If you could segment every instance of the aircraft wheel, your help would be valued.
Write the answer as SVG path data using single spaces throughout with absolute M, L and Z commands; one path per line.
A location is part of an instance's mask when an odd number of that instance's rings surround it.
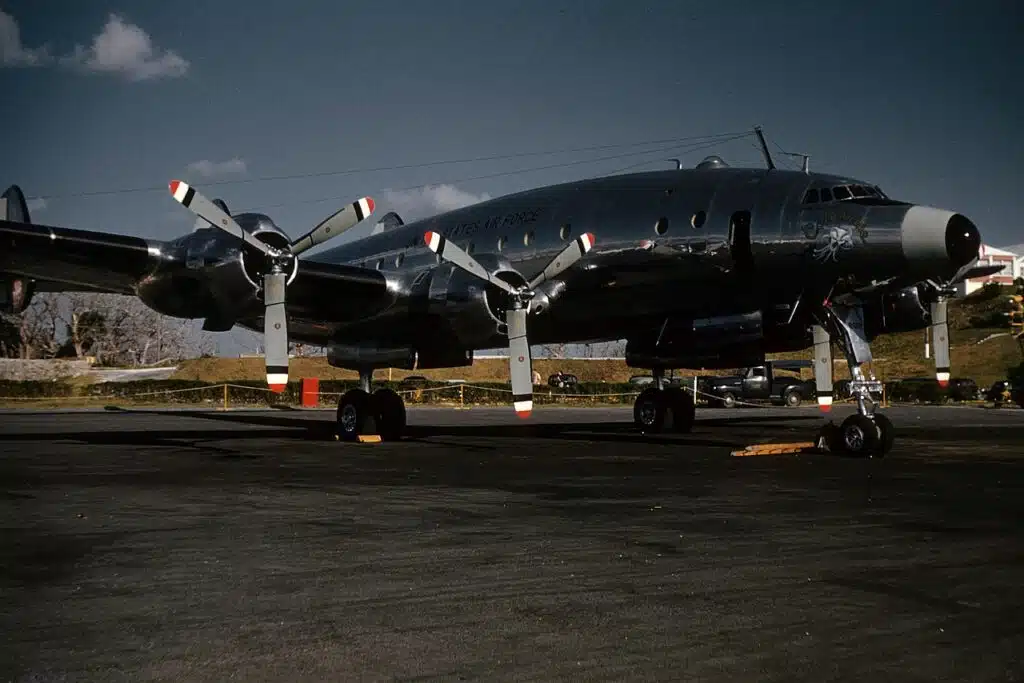
M 666 418 L 668 403 L 664 392 L 654 387 L 648 387 L 641 392 L 634 404 L 634 423 L 640 429 L 641 433 L 659 433 L 663 430 Z
M 666 402 L 671 409 L 672 422 L 671 427 L 675 433 L 691 433 L 695 418 L 696 406 L 690 393 L 677 387 L 671 387 L 664 390 Z
M 891 449 L 894 443 L 894 427 L 891 421 L 882 413 L 874 413 L 873 418 L 878 436 L 878 445 L 876 451 L 877 457 L 884 457 Z
M 876 453 L 879 442 L 879 429 L 871 418 L 858 413 L 848 416 L 840 426 L 837 438 L 839 449 L 846 454 L 859 457 L 867 457 Z
M 356 441 L 358 436 L 375 433 L 377 427 L 374 413 L 369 394 L 361 389 L 352 389 L 345 393 L 339 400 L 336 419 L 338 434 L 341 439 L 348 441 Z
M 371 397 L 371 402 L 379 434 L 384 441 L 392 441 L 400 439 L 406 428 L 406 411 L 403 399 L 394 390 L 383 388 L 374 392 Z

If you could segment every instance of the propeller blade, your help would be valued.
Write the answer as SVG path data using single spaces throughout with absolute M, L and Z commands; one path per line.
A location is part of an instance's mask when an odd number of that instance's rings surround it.
M 965 266 L 949 281 L 948 285 L 954 285 L 966 280 L 979 278 L 994 274 L 1001 271 L 1006 267 L 1003 265 L 974 265 L 969 267 Z
M 540 274 L 534 277 L 529 284 L 529 289 L 534 289 L 544 282 L 556 277 L 574 264 L 585 254 L 591 250 L 595 243 L 595 236 L 591 233 L 584 233 L 575 239 L 553 258 Z
M 275 255 L 268 246 L 245 231 L 222 209 L 186 183 L 178 180 L 172 180 L 169 185 L 170 192 L 174 199 L 211 225 L 237 237 L 268 256 Z
M 830 337 L 828 332 L 821 325 L 812 325 L 814 349 L 814 371 L 817 401 L 821 412 L 828 412 L 832 409 L 833 397 L 833 368 Z
M 371 197 L 364 197 L 336 212 L 324 220 L 308 233 L 291 244 L 292 255 L 297 255 L 315 246 L 341 234 L 362 221 L 373 213 L 376 205 Z
M 930 304 L 931 322 L 931 333 L 935 359 L 937 380 L 944 389 L 948 385 L 950 378 L 950 359 L 949 336 L 947 317 L 947 300 L 941 297 L 936 301 Z
M 506 312 L 506 321 L 508 329 L 509 345 L 510 376 L 513 396 L 514 409 L 519 417 L 524 418 L 528 417 L 532 411 L 532 363 L 526 329 L 527 309 L 523 308 L 509 308 Z
M 463 250 L 438 233 L 429 231 L 423 236 L 427 247 L 442 259 L 460 268 L 469 273 L 502 289 L 510 294 L 515 294 L 516 290 L 510 285 L 501 279 L 494 277 L 478 262 Z
M 268 384 L 272 391 L 280 392 L 285 389 L 288 379 L 288 338 L 285 302 L 285 294 L 287 274 L 280 272 L 269 272 L 264 277 L 265 328 L 264 333 L 265 359 Z

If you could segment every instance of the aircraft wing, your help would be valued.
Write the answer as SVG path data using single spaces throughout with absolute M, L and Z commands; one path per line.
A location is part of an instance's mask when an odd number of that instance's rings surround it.
M 0 220 L 0 273 L 28 277 L 38 281 L 37 291 L 91 291 L 130 294 L 134 294 L 134 285 L 157 265 L 157 261 L 150 253 L 151 243 L 137 237 Z
M 0 279 L 5 275 L 33 279 L 33 292 L 58 292 L 81 291 L 135 295 L 138 283 L 164 265 L 160 252 L 165 243 L 130 236 L 0 220 Z M 339 322 L 361 317 L 382 309 L 393 302 L 394 295 L 389 291 L 386 278 L 379 271 L 311 260 L 300 260 L 296 279 L 289 287 L 289 310 L 308 318 L 332 322 Z M 239 316 L 248 312 L 236 311 Z

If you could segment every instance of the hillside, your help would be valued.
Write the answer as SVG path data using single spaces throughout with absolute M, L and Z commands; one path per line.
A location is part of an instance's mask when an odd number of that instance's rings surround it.
M 1005 308 L 1009 287 L 995 291 L 979 292 L 969 297 L 952 301 L 949 308 L 952 365 L 954 376 L 971 377 L 984 387 L 1006 376 L 1008 368 L 1016 366 L 1023 360 L 1020 347 L 1007 333 L 1009 328 L 991 326 Z M 934 376 L 934 361 L 924 357 L 925 331 L 881 336 L 873 344 L 875 372 L 880 379 L 895 379 L 905 377 Z M 254 358 L 205 358 L 186 361 L 179 365 L 172 378 L 218 382 L 234 380 L 261 380 L 264 376 L 263 359 Z M 534 366 L 544 380 L 556 370 L 577 375 L 582 382 L 595 381 L 622 382 L 645 371 L 629 368 L 620 360 L 579 360 L 535 359 Z M 421 371 L 377 370 L 375 378 L 399 380 L 409 375 L 419 375 L 435 380 L 461 379 L 470 382 L 506 382 L 508 372 L 506 359 L 477 359 L 471 367 Z M 316 377 L 323 379 L 357 379 L 357 373 L 329 367 L 323 357 L 291 359 L 290 374 L 293 378 Z M 846 368 L 839 348 L 834 348 L 837 378 L 845 376 Z M 772 358 L 811 359 L 811 349 L 799 352 L 773 355 Z M 676 374 L 701 374 L 701 370 L 681 369 Z M 986 341 L 993 334 L 1004 335 Z

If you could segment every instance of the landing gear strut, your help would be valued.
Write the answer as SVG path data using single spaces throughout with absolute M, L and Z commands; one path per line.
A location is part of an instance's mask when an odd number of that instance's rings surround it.
M 644 389 L 637 398 L 634 404 L 634 423 L 643 434 L 671 431 L 678 433 L 689 433 L 692 429 L 695 417 L 695 404 L 692 396 L 680 387 L 664 387 L 664 372 L 656 369 L 653 373 L 655 386 Z
M 846 418 L 839 427 L 829 430 L 827 436 L 830 450 L 861 457 L 882 457 L 890 451 L 894 441 L 894 429 L 891 421 L 879 412 L 872 393 L 880 394 L 883 386 L 872 373 L 867 376 L 861 366 L 871 361 L 872 355 L 864 330 L 863 306 L 859 302 L 851 304 L 832 303 L 821 308 L 820 323 L 814 330 L 816 363 L 815 372 L 820 405 L 826 410 L 831 407 L 831 358 L 830 337 L 839 337 L 851 372 L 850 394 L 857 402 L 858 412 Z
M 348 441 L 356 441 L 360 436 L 379 435 L 383 441 L 399 440 L 406 428 L 406 412 L 403 399 L 393 390 L 384 387 L 371 393 L 372 370 L 360 370 L 360 388 L 348 390 L 339 400 L 336 419 L 338 438 Z

